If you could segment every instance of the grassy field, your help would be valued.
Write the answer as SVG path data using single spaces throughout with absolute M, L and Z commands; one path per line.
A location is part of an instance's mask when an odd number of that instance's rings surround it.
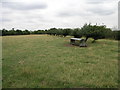
M 85 87 L 94 88 L 110 88 L 114 87 L 117 88 L 118 86 L 118 42 L 114 40 L 99 40 L 95 43 L 91 43 L 91 40 L 88 41 L 88 47 L 84 48 L 79 47 L 70 45 L 69 42 L 70 37 L 64 37 L 66 38 L 54 36 L 40 35 L 27 35 L 25 36 L 6 36 L 2 38 L 3 40 L 3 55 L 2 59 L 3 71 L 3 88 L 56 88 L 81 88 Z

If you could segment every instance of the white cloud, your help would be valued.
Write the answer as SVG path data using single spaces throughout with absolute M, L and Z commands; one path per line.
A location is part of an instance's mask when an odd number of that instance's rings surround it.
M 47 5 L 44 3 L 29 3 L 15 2 L 3 2 L 2 4 L 3 8 L 6 8 L 20 10 L 30 10 L 39 9 L 43 9 L 47 8 Z
M 71 28 L 80 27 L 86 23 L 90 23 L 88 22 L 95 23 L 105 23 L 108 27 L 112 27 L 117 26 L 117 6 L 118 0 L 19 0 L 19 3 L 18 0 L 4 0 L 3 3 L 2 13 L 3 19 L 3 28 L 10 29 L 13 27 L 15 28 L 24 29 L 28 29 L 32 30 L 39 29 L 44 29 L 53 27 L 62 28 L 70 27 Z

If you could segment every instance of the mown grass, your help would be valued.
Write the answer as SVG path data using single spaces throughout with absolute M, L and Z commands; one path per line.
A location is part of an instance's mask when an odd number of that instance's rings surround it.
M 113 40 L 99 40 L 95 43 L 91 43 L 91 40 L 88 41 L 88 47 L 84 48 L 82 47 L 73 46 L 69 44 L 69 39 L 72 37 L 66 37 L 66 38 L 54 36 L 42 35 L 27 35 L 25 36 L 7 36 L 3 37 L 3 55 L 2 59 L 3 71 L 3 88 L 56 88 L 86 88 L 84 87 L 93 88 L 113 88 L 111 87 L 117 88 L 118 86 L 118 42 Z

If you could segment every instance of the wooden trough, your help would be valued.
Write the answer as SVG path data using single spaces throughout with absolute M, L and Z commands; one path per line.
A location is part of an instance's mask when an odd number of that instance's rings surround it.
M 82 47 L 87 47 L 87 45 L 85 41 L 85 39 L 77 38 L 71 38 L 70 40 L 70 44 L 75 45 Z

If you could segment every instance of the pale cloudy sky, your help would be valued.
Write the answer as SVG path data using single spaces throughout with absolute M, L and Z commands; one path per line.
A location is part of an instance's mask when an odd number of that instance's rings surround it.
M 58 28 L 77 28 L 82 26 L 86 23 L 90 23 L 95 24 L 97 23 L 102 25 L 103 22 L 108 27 L 112 28 L 113 27 L 117 27 L 118 25 L 118 1 L 120 0 L 2 0 L 0 4 L 0 6 L 3 6 L 0 9 L 1 13 L 0 14 L 0 18 L 2 15 L 2 19 L 0 21 L 2 21 L 2 26 L 0 26 L 0 28 L 3 28 L 10 29 L 14 27 L 16 29 L 26 29 L 30 30 L 47 29 L 55 27 Z

